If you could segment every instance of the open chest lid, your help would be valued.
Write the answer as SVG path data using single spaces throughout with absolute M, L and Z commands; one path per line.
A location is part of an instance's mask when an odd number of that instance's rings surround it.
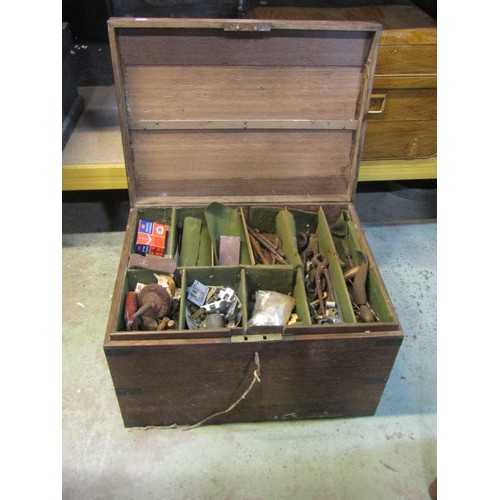
M 240 203 L 298 203 L 340 201 L 352 201 L 355 191 L 381 28 L 379 24 L 362 22 L 230 20 L 222 19 L 150 19 L 116 18 L 108 21 L 111 50 L 129 192 L 131 204 L 200 204 L 214 201 Z

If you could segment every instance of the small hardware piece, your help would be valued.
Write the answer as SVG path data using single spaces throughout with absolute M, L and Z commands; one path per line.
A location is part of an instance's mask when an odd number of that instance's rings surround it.
M 207 328 L 220 328 L 225 326 L 224 315 L 220 313 L 215 313 L 213 314 L 209 314 L 206 319 L 205 324 Z
M 242 308 L 241 303 L 234 290 L 229 287 L 217 286 L 207 286 L 195 280 L 192 286 L 188 290 L 186 310 L 186 320 L 187 324 L 190 329 L 223 327 L 232 327 L 236 326 L 241 322 L 242 312 Z M 216 318 L 211 318 L 211 316 L 219 316 Z
M 358 272 L 359 272 L 360 268 L 360 266 L 355 266 L 349 269 L 350 270 L 345 271 L 343 275 L 345 280 L 349 280 L 355 277 Z
M 156 277 L 158 284 L 159 284 L 167 289 L 172 297 L 174 297 L 176 290 L 176 285 L 173 277 L 169 274 L 156 274 L 155 272 L 154 276 Z
M 205 303 L 207 296 L 209 292 L 209 288 L 204 285 L 198 281 L 195 280 L 189 290 L 187 298 L 189 301 L 200 307 Z
M 240 252 L 241 240 L 239 236 L 220 236 L 219 264 L 220 265 L 238 265 L 240 261 Z
M 266 32 L 271 31 L 272 25 L 269 23 L 263 23 L 235 22 L 231 22 L 224 25 L 224 31 L 233 31 L 256 32 Z
M 175 329 L 177 326 L 176 321 L 172 319 L 166 316 L 162 318 L 157 327 L 156 330 L 160 331 L 164 330 L 168 330 Z

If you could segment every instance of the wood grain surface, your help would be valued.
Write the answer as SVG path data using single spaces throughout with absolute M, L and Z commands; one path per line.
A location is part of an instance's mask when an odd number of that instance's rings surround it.
M 261 382 L 256 384 L 249 396 L 233 411 L 216 419 L 211 423 L 312 418 L 324 418 L 372 415 L 375 411 L 402 339 L 400 331 L 387 334 L 361 334 L 319 339 L 299 336 L 287 341 L 252 343 L 232 343 L 228 340 L 215 344 L 201 339 L 178 345 L 145 346 L 139 345 L 122 350 L 106 347 L 106 353 L 125 426 L 185 424 L 193 424 L 214 413 L 226 409 L 240 396 L 250 383 L 254 368 L 254 353 L 258 351 L 261 365 Z
M 127 92 L 130 121 L 151 120 L 221 120 L 312 119 L 332 119 L 343 120 L 356 118 L 356 105 L 362 82 L 362 68 L 336 68 L 284 67 L 272 68 L 266 67 L 230 66 L 191 67 L 179 66 L 131 66 L 126 68 L 124 80 Z

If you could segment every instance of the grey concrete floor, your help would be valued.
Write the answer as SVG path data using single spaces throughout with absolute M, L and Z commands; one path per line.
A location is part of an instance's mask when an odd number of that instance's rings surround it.
M 365 225 L 365 232 L 404 330 L 405 337 L 375 417 L 252 424 L 211 425 L 188 431 L 177 429 L 127 429 L 123 426 L 102 346 L 124 232 L 108 229 L 65 231 L 63 219 L 62 256 L 62 474 L 63 498 L 68 499 L 344 499 L 428 499 L 428 486 L 437 477 L 436 436 L 436 219 L 401 221 L 373 216 Z M 71 206 L 63 210 L 69 220 Z

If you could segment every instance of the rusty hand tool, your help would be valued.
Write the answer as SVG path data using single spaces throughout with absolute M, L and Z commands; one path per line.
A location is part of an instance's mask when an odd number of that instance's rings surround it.
M 249 238 L 252 248 L 257 256 L 263 264 L 267 265 L 270 263 L 269 262 L 263 252 L 261 247 L 256 239 L 253 235 L 253 234 L 249 233 Z
M 359 307 L 360 313 L 360 318 L 362 322 L 372 322 L 376 319 L 367 304 L 366 284 L 369 266 L 368 260 L 364 252 L 358 251 L 358 260 L 361 262 L 357 273 L 354 278 L 352 288 L 352 298 L 355 304 Z
M 351 279 L 354 278 L 359 271 L 360 270 L 360 266 L 355 266 L 351 268 L 344 272 L 343 276 L 346 281 Z
M 321 254 L 315 254 L 312 259 L 313 270 L 312 270 L 316 285 L 316 292 L 319 302 L 320 313 L 324 316 L 326 311 L 323 293 L 326 284 L 327 300 L 334 300 L 334 288 L 328 268 L 328 258 Z

